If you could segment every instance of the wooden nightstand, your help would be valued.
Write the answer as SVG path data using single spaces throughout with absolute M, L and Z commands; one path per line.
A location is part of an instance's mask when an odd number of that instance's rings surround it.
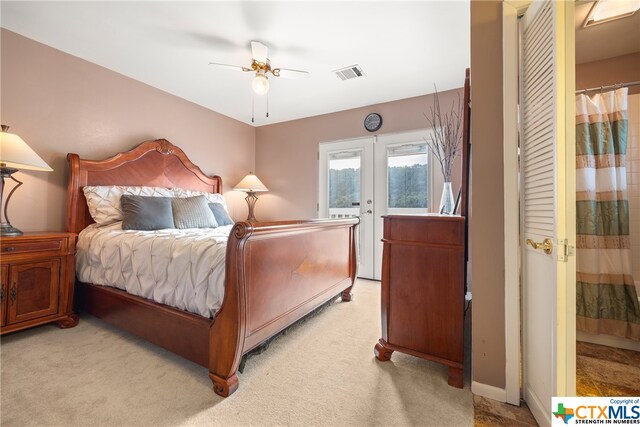
M 1 290 L 0 335 L 38 325 L 55 321 L 60 328 L 70 328 L 77 325 L 78 317 L 72 312 L 75 277 L 74 260 L 76 235 L 72 233 L 52 232 L 26 233 L 21 236 L 0 238 Z

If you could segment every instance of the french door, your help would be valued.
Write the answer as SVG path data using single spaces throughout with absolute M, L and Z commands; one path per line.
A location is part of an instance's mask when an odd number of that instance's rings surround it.
M 319 147 L 319 194 L 318 213 L 320 218 L 341 218 L 360 217 L 360 223 L 358 235 L 358 277 L 375 279 L 376 264 L 374 258 L 374 208 L 373 204 L 374 190 L 373 137 L 329 143 L 321 143 Z
M 390 214 L 418 214 L 430 212 L 431 200 L 432 173 L 428 149 L 425 141 L 426 131 L 416 131 L 319 144 L 319 199 L 318 210 L 319 217 L 330 218 L 360 217 L 361 221 L 359 233 L 359 277 L 377 280 L 381 278 L 383 215 Z

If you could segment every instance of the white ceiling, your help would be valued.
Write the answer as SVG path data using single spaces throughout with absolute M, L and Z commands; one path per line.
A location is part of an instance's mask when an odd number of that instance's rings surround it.
M 269 46 L 272 66 L 311 71 L 311 78 L 302 80 L 270 79 L 269 118 L 265 117 L 266 97 L 256 97 L 255 125 L 264 125 L 431 93 L 436 83 L 439 92 L 463 86 L 465 69 L 470 63 L 469 1 L 379 2 L 13 2 L 3 0 L 0 7 L 2 27 L 138 80 L 246 123 L 251 123 L 252 93 L 250 86 L 252 74 L 207 66 L 210 61 L 247 66 L 251 63 L 250 40 L 258 40 Z M 359 63 L 366 74 L 365 78 L 342 81 L 330 71 Z
M 578 64 L 600 60 L 627 54 L 640 51 L 640 11 L 631 16 L 584 28 L 583 25 L 595 1 L 580 1 L 576 2 L 575 14 L 576 22 L 576 63 Z

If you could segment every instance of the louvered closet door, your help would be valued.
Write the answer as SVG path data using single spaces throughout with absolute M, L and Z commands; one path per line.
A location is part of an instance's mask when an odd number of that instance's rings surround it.
M 567 176 L 571 168 L 567 152 L 569 148 L 567 105 L 569 89 L 567 84 L 574 74 L 566 75 L 567 66 L 575 61 L 571 58 L 567 59 L 567 43 L 572 43 L 571 27 L 566 26 L 567 13 L 573 16 L 572 7 L 564 2 L 536 1 L 528 9 L 521 22 L 521 91 L 520 95 L 521 113 L 521 241 L 523 266 L 523 377 L 524 397 L 540 425 L 551 425 L 551 398 L 566 393 L 566 351 L 566 301 L 567 271 L 563 245 L 558 245 L 559 239 L 567 237 L 568 222 L 575 224 L 567 215 Z

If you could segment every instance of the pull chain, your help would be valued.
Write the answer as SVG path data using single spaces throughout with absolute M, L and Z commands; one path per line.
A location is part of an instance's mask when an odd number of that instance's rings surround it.
M 268 119 L 269 115 L 269 94 L 267 91 L 267 103 L 266 116 Z
M 255 112 L 255 95 L 252 90 L 252 115 L 251 122 L 254 123 L 254 119 L 255 115 L 254 110 Z

